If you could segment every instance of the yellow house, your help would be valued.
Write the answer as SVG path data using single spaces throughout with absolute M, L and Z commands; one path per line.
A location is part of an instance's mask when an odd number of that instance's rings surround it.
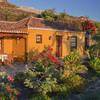
M 13 60 L 14 57 L 23 59 L 24 61 L 26 57 L 27 59 L 27 54 L 31 51 L 35 49 L 36 49 L 40 52 L 44 50 L 44 47 L 49 46 L 51 46 L 53 49 L 53 54 L 54 54 L 58 57 L 63 57 L 69 54 L 73 49 L 77 49 L 81 55 L 84 53 L 85 41 L 85 35 L 84 33 L 80 31 L 76 31 L 70 30 L 66 27 L 64 25 L 53 22 L 48 21 L 40 18 L 29 17 L 17 22 L 12 22 L 0 21 L 0 55 L 8 55 L 7 58 Z M 2 60 L 2 57 L 1 58 Z

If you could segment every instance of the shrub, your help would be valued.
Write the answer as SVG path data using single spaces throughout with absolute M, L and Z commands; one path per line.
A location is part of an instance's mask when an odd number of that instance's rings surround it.
M 65 65 L 70 64 L 80 64 L 80 60 L 81 58 L 78 52 L 75 50 L 75 51 L 68 55 L 64 58 L 64 65 L 67 64 Z
M 84 87 L 85 85 L 85 80 L 77 74 L 81 69 L 81 72 L 84 68 L 86 72 L 86 70 L 87 70 L 85 66 L 81 65 L 80 61 L 80 57 L 78 53 L 76 52 L 72 53 L 72 54 L 65 57 L 61 65 L 57 58 L 53 56 L 51 52 L 52 52 L 52 48 L 48 47 L 39 55 L 36 56 L 38 57 L 33 57 L 33 60 L 36 62 L 32 65 L 34 66 L 30 69 L 28 69 L 23 73 L 19 73 L 16 78 L 22 82 L 24 81 L 24 83 L 26 87 L 34 89 L 37 93 L 38 91 L 39 96 L 34 97 L 32 100 L 42 100 L 40 99 L 47 100 L 62 100 L 62 99 L 67 97 L 74 91 L 80 92 Z
M 19 82 L 23 84 L 26 77 L 25 73 L 24 72 L 20 72 L 15 75 L 15 79 L 19 81 Z
M 71 91 L 75 93 L 78 92 L 76 93 L 81 92 L 83 92 L 81 91 L 85 88 L 86 84 L 86 83 L 85 79 L 78 75 L 75 75 L 68 80 L 69 82 L 69 86 L 71 87 Z
M 100 58 L 94 57 L 94 59 L 91 59 L 89 63 L 90 67 L 97 73 L 100 74 Z
M 67 78 L 71 77 L 77 73 L 79 73 L 81 71 L 82 74 L 82 71 L 87 72 L 88 69 L 83 65 L 80 63 L 80 60 L 81 58 L 78 52 L 76 51 L 75 51 L 71 54 L 66 56 L 63 61 L 64 71 L 64 75 L 62 75 L 66 78 Z
M 13 85 L 14 80 L 15 80 L 13 76 L 9 76 L 11 77 L 8 77 L 8 81 L 6 82 L 2 82 L 2 84 L 0 84 L 0 100 L 17 100 L 17 97 L 16 96 L 20 94 L 19 91 L 16 90 Z
M 30 99 L 31 100 L 52 100 L 48 97 L 43 95 L 38 95 L 40 96 L 36 96 Z
M 86 80 L 77 74 L 82 73 L 86 73 L 88 70 L 85 66 L 80 63 L 80 60 L 81 58 L 78 52 L 76 51 L 75 50 L 72 54 L 68 55 L 64 58 L 63 62 L 64 70 L 63 68 L 64 73 L 62 77 L 63 83 L 63 85 L 64 83 L 66 87 L 69 91 L 70 89 L 70 92 L 81 92 L 85 86 L 86 85 L 85 81 Z
M 60 77 L 60 72 L 55 64 L 49 63 L 47 67 L 47 64 L 46 64 L 41 61 L 37 61 L 36 65 L 35 63 L 33 67 L 33 68 L 27 71 L 26 74 L 27 78 L 26 78 L 24 83 L 26 84 L 24 85 L 30 88 L 36 89 L 37 91 L 41 93 L 46 94 L 49 92 L 50 92 L 54 91 L 52 90 L 55 89 L 57 82 Z
M 32 88 L 38 91 L 39 93 L 46 94 L 50 92 L 52 92 L 52 91 L 57 89 L 56 86 L 56 84 L 57 86 L 60 79 L 62 73 L 62 69 L 60 65 L 60 63 L 57 58 L 53 56 L 51 52 L 52 52 L 52 48 L 48 47 L 46 47 L 44 51 L 39 55 L 37 55 L 39 56 L 34 58 L 33 56 L 33 59 L 35 59 L 35 63 L 33 64 L 33 68 L 31 69 L 26 70 L 25 75 L 26 77 L 24 83 L 26 87 Z

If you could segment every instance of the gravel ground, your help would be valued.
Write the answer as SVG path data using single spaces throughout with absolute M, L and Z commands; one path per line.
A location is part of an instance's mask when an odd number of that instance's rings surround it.
M 20 72 L 24 72 L 26 68 L 27 67 L 31 68 L 33 66 L 31 64 L 17 63 L 13 64 L 7 65 L 0 65 L 0 71 L 4 71 L 9 75 L 14 75 L 16 73 Z

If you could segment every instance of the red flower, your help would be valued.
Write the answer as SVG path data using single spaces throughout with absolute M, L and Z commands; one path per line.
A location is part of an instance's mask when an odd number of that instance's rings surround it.
M 54 62 L 58 65 L 61 65 L 59 61 Z
M 48 59 L 52 60 L 52 56 L 49 56 Z
M 14 92 L 14 90 L 11 90 L 9 91 Z
M 48 50 L 52 50 L 51 51 L 54 49 L 48 46 Z
M 12 74 L 8 79 L 8 81 L 13 82 L 14 82 L 15 79 Z

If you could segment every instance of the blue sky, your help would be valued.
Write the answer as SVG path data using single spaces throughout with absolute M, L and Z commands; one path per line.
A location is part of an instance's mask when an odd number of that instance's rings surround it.
M 99 12 L 100 8 L 100 0 L 8 0 L 8 2 L 15 4 L 19 6 L 27 6 L 42 10 L 48 9 L 52 9 L 52 8 L 56 9 L 56 11 L 57 13 L 62 12 L 65 10 L 69 15 L 78 16 L 89 16 L 89 18 L 100 22 L 100 10 Z

